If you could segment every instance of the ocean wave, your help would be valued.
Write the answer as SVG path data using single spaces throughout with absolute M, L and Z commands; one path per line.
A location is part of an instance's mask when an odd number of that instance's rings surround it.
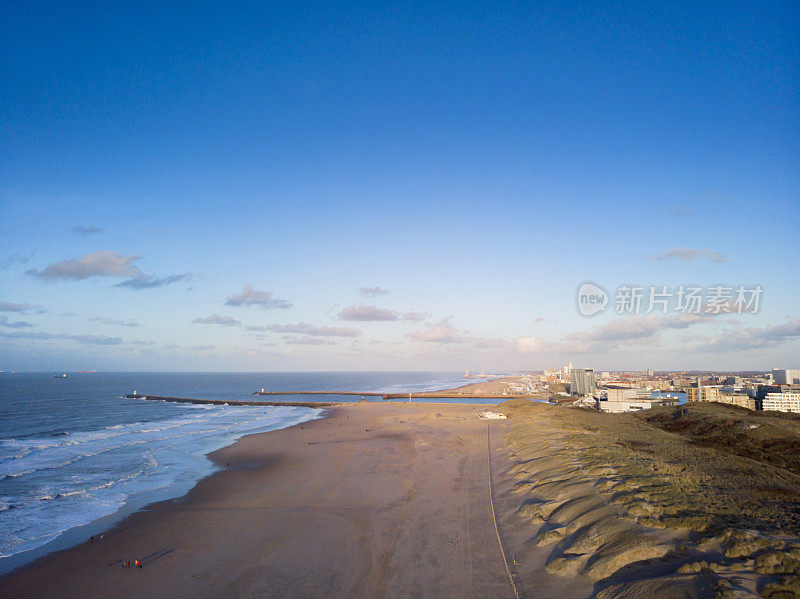
M 98 448 L 94 451 L 71 453 L 70 457 L 66 459 L 62 458 L 63 452 L 54 451 L 44 455 L 36 456 L 38 460 L 29 459 L 9 464 L 11 466 L 17 465 L 17 469 L 7 469 L 5 463 L 0 463 L 0 480 L 7 478 L 14 478 L 48 470 L 57 470 L 76 463 L 80 461 L 123 449 L 128 449 L 147 444 L 159 442 L 226 432 L 239 428 L 235 425 L 230 426 L 194 429 L 184 431 L 180 434 L 161 436 L 148 436 L 144 438 L 135 437 L 126 443 L 119 443 Z M 175 427 L 165 427 L 167 428 L 137 431 L 141 434 L 162 432 L 166 430 L 174 430 Z
M 70 435 L 59 437 L 41 436 L 0 440 L 0 455 L 6 450 L 11 451 L 0 460 L 0 506 L 3 533 L 0 537 L 0 558 L 43 545 L 64 531 L 113 513 L 122 508 L 131 495 L 170 487 L 178 480 L 190 480 L 210 471 L 211 466 L 204 454 L 237 437 L 257 431 L 279 428 L 319 416 L 322 411 L 303 408 L 211 407 L 207 409 L 187 411 L 175 405 L 180 414 L 158 421 L 112 424 L 96 430 L 70 431 Z
M 227 414 L 211 412 L 205 415 L 190 413 L 184 413 L 179 417 L 142 423 L 138 422 L 110 425 L 100 429 L 90 430 L 77 430 L 52 433 L 42 436 L 31 436 L 0 439 L 0 449 L 9 449 L 22 448 L 26 451 L 44 449 L 55 446 L 66 445 L 75 445 L 137 432 L 151 432 L 170 429 L 193 423 L 201 419 L 218 418 L 227 416 Z M 210 407 L 219 409 L 216 405 Z M 135 428 L 144 426 L 149 428 Z

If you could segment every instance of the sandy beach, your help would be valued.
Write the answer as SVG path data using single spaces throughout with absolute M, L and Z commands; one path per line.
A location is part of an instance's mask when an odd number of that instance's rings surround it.
M 0 580 L 0 597 L 572 597 L 631 598 L 668 597 L 796 597 L 800 592 L 800 460 L 789 448 L 800 447 L 800 418 L 708 403 L 652 409 L 635 414 L 611 414 L 515 399 L 497 406 L 458 404 L 366 402 L 333 407 L 324 418 L 273 432 L 251 435 L 210 456 L 222 468 L 180 499 L 153 504 L 94 541 L 46 556 Z M 476 416 L 487 408 L 508 416 L 490 421 Z M 142 568 L 123 568 L 123 562 L 141 560 Z
M 195 597 L 218 596 L 275 597 L 514 597 L 495 531 L 489 499 L 487 427 L 492 429 L 493 459 L 499 462 L 496 471 L 504 470 L 506 422 L 477 419 L 478 405 L 362 403 L 334 408 L 328 417 L 283 430 L 249 436 L 211 456 L 224 470 L 205 479 L 182 499 L 157 503 L 131 516 L 101 538 L 45 557 L 0 580 L 0 597 Z M 122 562 L 140 560 L 143 568 L 122 568 Z

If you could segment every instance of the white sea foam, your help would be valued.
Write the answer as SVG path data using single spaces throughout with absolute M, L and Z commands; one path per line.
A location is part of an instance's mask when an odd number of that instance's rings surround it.
M 203 454 L 237 437 L 252 432 L 284 427 L 318 416 L 320 411 L 303 408 L 204 406 L 174 406 L 175 417 L 144 423 L 138 422 L 110 425 L 97 430 L 73 431 L 71 435 L 25 437 L 0 441 L 0 484 L 4 485 L 0 502 L 1 523 L 0 558 L 43 545 L 64 531 L 113 513 L 120 509 L 131 495 L 169 487 L 179 480 L 200 476 L 209 471 L 209 463 Z
M 125 398 L 119 390 L 149 389 L 162 395 L 212 397 L 224 402 L 247 399 L 252 391 L 263 387 L 276 389 L 363 390 L 406 392 L 453 387 L 465 382 L 459 373 L 264 373 L 242 374 L 114 373 L 78 375 L 59 381 L 40 374 L 0 375 L 0 557 L 40 546 L 64 531 L 116 512 L 128 502 L 122 513 L 156 495 L 166 497 L 181 491 L 212 470 L 205 454 L 245 434 L 290 425 L 320 413 L 305 408 L 228 406 L 174 403 Z M 0 573 L 5 561 L 0 560 Z

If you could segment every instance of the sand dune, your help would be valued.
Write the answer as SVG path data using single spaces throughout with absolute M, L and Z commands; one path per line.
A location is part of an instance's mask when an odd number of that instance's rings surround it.
M 800 596 L 798 560 L 793 556 L 800 555 L 797 519 L 800 479 L 789 458 L 781 458 L 782 468 L 751 458 L 757 455 L 770 457 L 769 446 L 758 446 L 742 431 L 755 431 L 762 425 L 781 432 L 784 438 L 800 439 L 800 430 L 791 418 L 761 416 L 757 428 L 750 428 L 749 413 L 709 404 L 682 408 L 662 408 L 637 414 L 607 414 L 520 401 L 500 405 L 509 415 L 510 431 L 507 437 L 511 462 L 507 475 L 514 481 L 508 493 L 518 501 L 517 518 L 528 525 L 532 536 L 517 545 L 534 544 L 549 551 L 543 567 L 548 574 L 592 580 L 594 593 L 604 597 Z M 715 443 L 696 444 L 690 435 L 664 430 L 665 423 L 686 422 L 669 428 L 700 431 Z M 542 575 L 533 561 L 520 576 L 530 584 Z M 703 420 L 704 426 L 688 424 Z

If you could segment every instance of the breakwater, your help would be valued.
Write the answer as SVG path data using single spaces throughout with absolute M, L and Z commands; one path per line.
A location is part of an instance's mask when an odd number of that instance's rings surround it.
M 529 399 L 542 397 L 540 395 L 522 394 L 495 395 L 489 394 L 470 394 L 447 392 L 389 393 L 371 392 L 308 391 L 257 391 L 251 395 L 272 397 L 283 396 L 359 396 L 363 398 L 378 398 L 389 401 L 406 401 L 434 399 L 450 399 L 473 400 L 479 403 L 481 399 L 507 400 L 525 398 Z M 222 400 L 161 396 L 137 393 L 124 395 L 125 398 L 182 403 L 242 406 L 282 406 L 319 408 L 353 402 L 316 401 L 244 400 Z
M 139 399 L 155 401 L 162 401 L 178 403 L 205 404 L 216 405 L 243 406 L 280 406 L 317 408 L 337 405 L 340 402 L 319 402 L 315 401 L 301 402 L 272 401 L 258 400 L 222 400 L 193 398 L 173 397 L 139 394 L 128 394 L 123 397 L 130 399 Z
M 437 398 L 448 399 L 480 399 L 484 398 L 499 399 L 541 398 L 541 394 L 499 394 L 468 392 L 468 393 L 447 390 L 443 391 L 428 391 L 404 393 L 363 392 L 351 391 L 269 391 L 264 390 L 254 392 L 253 395 L 264 396 L 299 395 L 343 395 L 367 397 L 379 397 L 386 400 L 433 399 Z

